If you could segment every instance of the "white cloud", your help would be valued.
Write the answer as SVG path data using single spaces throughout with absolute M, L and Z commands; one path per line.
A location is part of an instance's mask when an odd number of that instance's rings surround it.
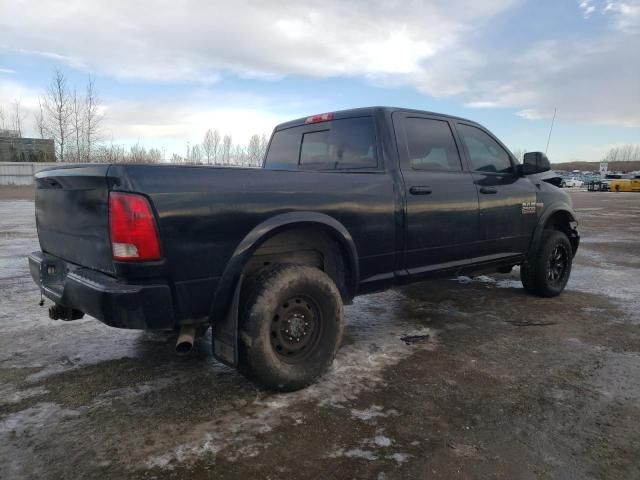
M 493 101 L 469 101 L 471 102 L 467 102 L 462 106 L 469 108 L 495 108 L 499 106 L 497 102 Z
M 40 2 L 37 8 L 29 8 L 27 1 L 13 0 L 0 6 L 0 29 L 4 38 L 0 43 L 9 49 L 61 59 L 73 66 L 123 77 L 157 81 L 198 81 L 216 79 L 221 72 L 260 75 L 296 74 L 317 76 L 394 74 L 415 72 L 423 68 L 422 63 L 436 53 L 453 46 L 461 36 L 511 5 L 515 0 L 488 0 L 479 5 L 469 0 L 456 0 L 445 6 L 437 2 L 413 2 L 401 5 L 387 0 L 375 0 L 307 2 L 288 0 L 276 2 L 249 0 L 207 2 L 190 0 L 151 5 L 147 2 L 115 0 L 108 3 L 59 0 Z
M 15 70 L 6 68 L 0 68 L 0 74 L 15 74 L 16 72 Z
M 583 12 L 584 19 L 585 18 L 589 18 L 594 11 L 595 13 L 596 7 L 594 4 L 594 0 L 584 0 L 580 2 L 579 6 Z
M 290 74 L 313 77 L 363 77 L 381 85 L 409 85 L 435 97 L 453 96 L 470 108 L 515 108 L 525 118 L 546 117 L 556 106 L 564 119 L 584 122 L 640 126 L 640 90 L 637 86 L 640 75 L 640 62 L 635 61 L 640 43 L 640 0 L 584 0 L 575 4 L 576 11 L 589 18 L 602 17 L 611 27 L 604 33 L 567 37 L 561 32 L 549 32 L 532 44 L 515 43 L 508 38 L 496 40 L 489 35 L 499 23 L 500 16 L 522 0 L 471 0 L 394 2 L 387 0 L 326 0 L 320 3 L 297 0 L 268 1 L 264 0 L 208 1 L 185 0 L 155 4 L 141 1 L 113 0 L 107 3 L 76 0 L 50 0 L 33 9 L 27 0 L 14 0 L 0 5 L 0 46 L 6 50 L 51 58 L 76 68 L 120 78 L 152 82 L 214 84 L 229 74 L 274 81 Z
M 612 12 L 616 17 L 616 22 L 619 29 L 623 31 L 635 33 L 640 32 L 640 3 L 636 0 L 629 0 L 627 1 L 609 1 L 605 7 L 604 12 Z
M 522 118 L 530 120 L 537 120 L 550 117 L 549 112 L 542 112 L 535 109 L 525 109 L 517 112 L 516 115 Z

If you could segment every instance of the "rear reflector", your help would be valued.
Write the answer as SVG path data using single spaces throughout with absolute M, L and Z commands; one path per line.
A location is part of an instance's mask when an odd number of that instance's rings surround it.
M 325 113 L 308 117 L 305 121 L 305 124 L 319 123 L 320 122 L 331 121 L 333 118 L 333 113 L 329 112 L 330 113 Z
M 152 210 L 146 198 L 135 194 L 112 192 L 109 196 L 110 233 L 113 259 L 124 261 L 144 261 L 157 260 L 161 258 L 160 249 L 157 230 Z

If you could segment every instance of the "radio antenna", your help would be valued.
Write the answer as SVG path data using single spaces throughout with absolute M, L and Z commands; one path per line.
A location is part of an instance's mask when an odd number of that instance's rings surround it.
M 554 113 L 551 124 L 549 133 L 546 147 L 545 151 L 545 155 L 546 155 L 548 150 L 551 136 L 555 120 L 557 111 L 557 108 L 554 107 Z

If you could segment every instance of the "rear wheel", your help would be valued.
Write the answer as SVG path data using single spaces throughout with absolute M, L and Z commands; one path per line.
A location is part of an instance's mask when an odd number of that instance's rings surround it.
M 562 232 L 554 230 L 548 230 L 543 233 L 539 249 L 534 256 L 521 265 L 521 280 L 526 291 L 539 296 L 552 297 L 559 295 L 564 289 L 570 276 L 571 271 L 573 254 L 571 245 L 566 235 Z
M 269 388 L 280 391 L 290 391 L 300 389 L 312 383 L 328 369 L 334 358 L 342 338 L 343 324 L 343 309 L 340 295 L 333 281 L 319 269 L 307 266 L 282 264 L 268 267 L 255 277 L 248 280 L 242 294 L 242 307 L 240 319 L 240 338 L 239 367 L 242 373 Z

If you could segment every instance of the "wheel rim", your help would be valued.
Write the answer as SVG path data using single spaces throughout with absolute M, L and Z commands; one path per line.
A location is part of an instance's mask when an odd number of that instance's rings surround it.
M 551 254 L 548 262 L 547 275 L 548 280 L 553 284 L 557 284 L 561 282 L 567 272 L 569 261 L 569 257 L 566 248 L 562 245 L 556 245 Z
M 299 295 L 282 302 L 278 307 L 272 319 L 270 332 L 271 344 L 275 353 L 283 360 L 289 363 L 297 363 L 306 358 L 316 347 L 323 325 L 322 313 L 315 300 L 306 296 Z

